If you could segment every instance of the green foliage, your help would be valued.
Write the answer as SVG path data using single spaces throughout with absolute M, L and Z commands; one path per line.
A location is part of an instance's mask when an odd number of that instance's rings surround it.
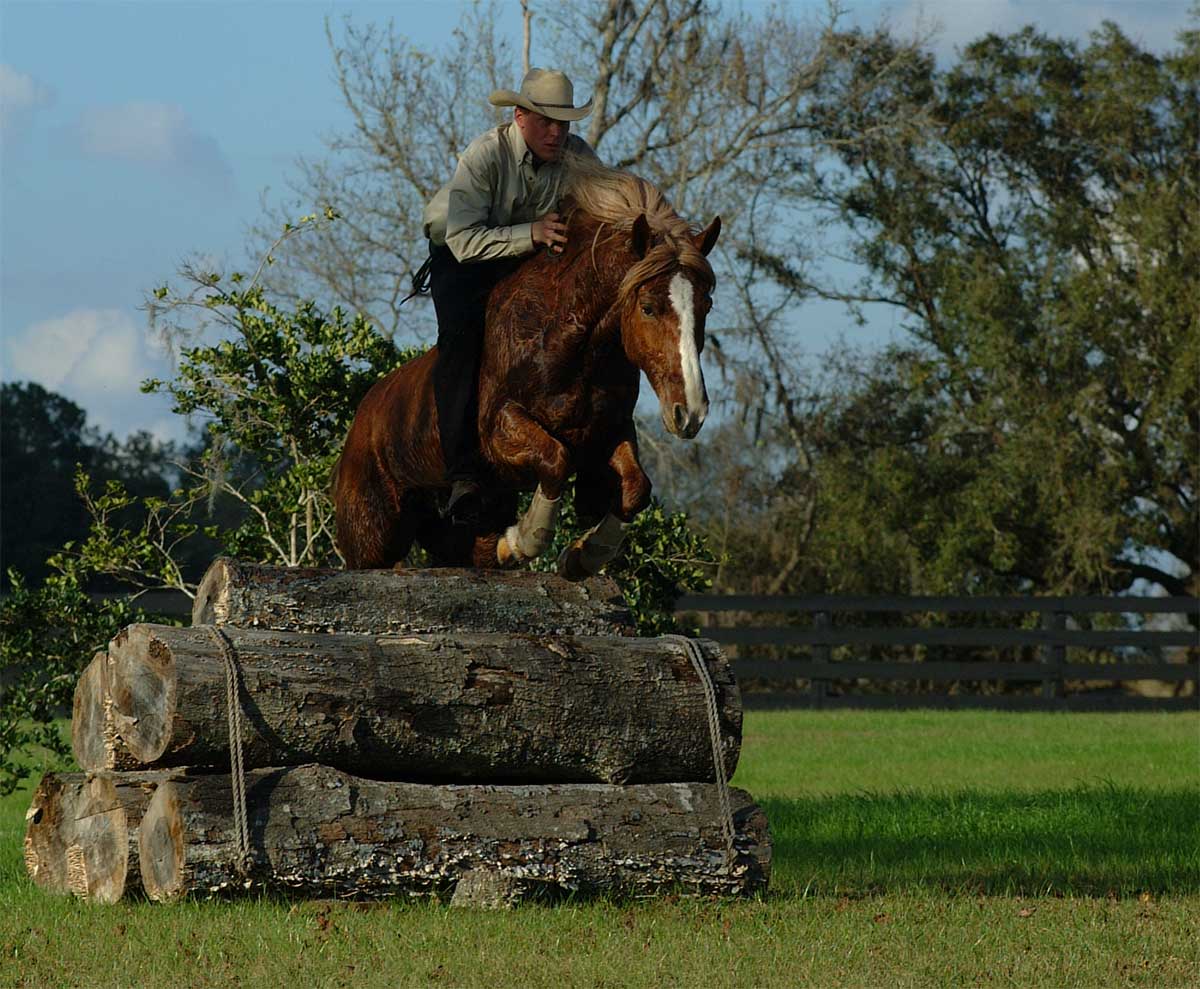
M 1183 33 L 1179 52 L 1163 59 L 1141 50 L 1110 23 L 1084 48 L 1028 30 L 971 44 L 957 65 L 940 72 L 930 57 L 907 59 L 888 36 L 845 35 L 843 60 L 814 109 L 814 123 L 831 146 L 867 132 L 873 140 L 848 143 L 812 193 L 849 229 L 852 250 L 870 276 L 850 300 L 883 300 L 901 312 L 911 340 L 888 348 L 874 364 L 842 369 L 823 409 L 808 425 L 816 463 L 819 523 L 812 551 L 818 582 L 828 591 L 1087 593 L 1120 590 L 1143 577 L 1176 594 L 1195 592 L 1200 575 L 1200 309 L 1200 113 L 1200 32 Z M 869 88 L 875 69 L 899 59 L 903 67 L 885 89 Z
M 605 569 L 605 574 L 613 578 L 621 589 L 641 635 L 650 636 L 678 632 L 673 612 L 675 601 L 680 594 L 701 592 L 711 586 L 716 559 L 706 539 L 689 526 L 686 513 L 667 511 L 656 498 L 627 528 L 621 553 Z M 555 571 L 558 557 L 567 546 L 587 530 L 576 515 L 573 492 L 569 490 L 564 494 L 553 542 L 548 550 L 533 563 L 534 570 Z M 522 511 L 529 500 L 523 499 Z
M 88 425 L 85 411 L 71 401 L 34 383 L 6 382 L 0 385 L 0 519 L 0 557 L 7 567 L 19 570 L 29 583 L 38 584 L 51 572 L 45 561 L 67 541 L 83 539 L 91 521 L 86 507 L 77 497 L 71 479 L 78 466 L 100 483 L 118 477 L 135 495 L 150 497 L 167 495 L 169 464 L 176 452 L 171 444 L 162 444 L 146 433 L 135 433 L 122 442 Z M 128 506 L 119 515 L 120 524 L 132 525 L 138 516 L 136 507 Z
M 607 572 L 620 586 L 637 622 L 639 632 L 644 635 L 657 635 L 677 631 L 673 611 L 676 598 L 683 593 L 698 593 L 712 586 L 711 574 L 717 560 L 706 540 L 689 526 L 686 513 L 668 511 L 654 498 L 650 505 L 634 519 L 626 533 L 626 539 L 620 556 L 608 566 Z
M 70 754 L 69 740 L 63 737 L 55 720 L 70 714 L 76 679 L 93 657 L 124 625 L 145 619 L 144 614 L 124 598 L 94 602 L 83 589 L 80 570 L 73 567 L 48 578 L 42 586 L 32 590 L 14 569 L 9 572 L 11 590 L 0 605 L 0 761 L 0 794 L 10 793 L 31 771 L 31 766 L 45 759 L 64 761 Z
M 154 294 L 161 311 L 177 316 L 199 311 L 225 330 L 219 342 L 181 348 L 179 372 L 173 381 L 148 380 L 142 389 L 170 395 L 176 412 L 204 422 L 206 445 L 200 465 L 189 471 L 188 482 L 174 497 L 195 504 L 223 496 L 241 507 L 240 522 L 216 532 L 223 550 L 232 556 L 291 566 L 337 564 L 332 535 L 332 505 L 328 494 L 329 474 L 359 402 L 376 379 L 414 356 L 377 332 L 361 315 L 351 317 L 338 307 L 326 314 L 306 300 L 288 311 L 268 300 L 260 286 L 243 287 L 244 276 L 234 272 L 225 288 L 218 273 L 194 274 L 198 290 L 183 298 L 164 286 Z M 173 335 L 185 339 L 191 331 L 175 325 Z

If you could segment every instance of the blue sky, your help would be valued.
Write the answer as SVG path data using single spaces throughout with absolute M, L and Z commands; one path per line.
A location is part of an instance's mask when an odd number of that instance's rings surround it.
M 243 264 L 246 228 L 260 218 L 264 190 L 283 192 L 297 156 L 320 154 L 322 136 L 345 126 L 346 116 L 337 98 L 324 26 L 326 17 L 384 21 L 390 18 L 418 46 L 436 49 L 460 19 L 460 2 L 335 3 L 330 0 L 193 0 L 42 2 L 0 0 L 0 372 L 5 380 L 35 380 L 84 406 L 92 422 L 121 436 L 140 428 L 179 438 L 184 429 L 163 400 L 138 393 L 139 380 L 171 371 L 146 331 L 146 315 L 139 310 L 144 291 L 171 278 L 180 260 L 195 253 Z M 1031 21 L 1050 33 L 1081 37 L 1108 17 L 1147 47 L 1164 51 L 1187 20 L 1188 0 L 935 0 L 886 3 L 848 2 L 852 17 L 870 23 L 886 12 L 901 31 L 925 18 L 941 21 L 941 55 L 988 30 L 1010 31 Z M 520 0 L 502 0 L 505 30 L 520 36 Z M 864 333 L 845 320 L 826 329 L 831 337 Z M 824 0 L 797 0 L 788 6 L 820 10 Z M 587 80 L 575 81 L 581 97 L 588 92 Z M 531 0 L 535 12 L 549 0 Z

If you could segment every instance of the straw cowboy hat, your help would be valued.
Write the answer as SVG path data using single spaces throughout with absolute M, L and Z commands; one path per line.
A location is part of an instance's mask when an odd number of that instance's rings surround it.
M 592 108 L 592 98 L 577 108 L 573 103 L 573 86 L 569 78 L 561 71 L 531 68 L 522 81 L 520 92 L 504 89 L 495 90 L 489 97 L 489 102 L 495 106 L 517 106 L 555 120 L 566 121 L 576 121 L 588 115 Z

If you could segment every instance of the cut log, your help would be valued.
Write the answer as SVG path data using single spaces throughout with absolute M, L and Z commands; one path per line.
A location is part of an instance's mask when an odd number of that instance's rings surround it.
M 370 634 L 455 631 L 510 632 L 540 634 L 633 635 L 633 620 L 614 581 L 600 577 L 573 584 L 553 574 L 526 572 L 488 572 L 466 569 L 345 571 L 332 569 L 268 567 L 222 558 L 212 564 L 202 580 L 194 600 L 193 625 L 225 624 L 281 630 Z
M 311 897 L 381 898 L 404 894 L 451 896 L 460 877 L 477 888 L 480 871 L 512 879 L 526 892 L 538 887 L 577 893 L 646 896 L 674 890 L 692 894 L 741 895 L 765 889 L 770 874 L 771 844 L 765 816 L 744 791 L 732 790 L 736 856 L 727 866 L 715 784 L 467 786 L 380 782 L 353 777 L 321 765 L 251 771 L 246 778 L 252 866 L 247 876 L 238 872 L 229 776 L 195 776 L 162 784 L 155 793 L 140 829 L 140 857 L 144 888 L 153 900 L 220 895 L 243 889 L 274 889 Z
M 144 763 L 131 755 L 118 739 L 108 685 L 108 670 L 109 662 L 107 652 L 98 652 L 79 679 L 74 695 L 72 721 L 72 747 L 77 763 L 89 771 L 116 771 L 145 769 Z
M 162 771 L 118 776 L 75 773 L 45 775 L 36 789 L 26 819 L 24 856 L 27 872 L 36 884 L 48 892 L 75 895 L 98 903 L 111 903 L 141 890 L 141 875 L 138 863 L 137 829 L 156 786 L 179 775 Z
M 377 778 L 440 782 L 641 782 L 714 780 L 703 687 L 682 648 L 666 640 L 611 637 L 544 637 L 486 634 L 389 637 L 271 632 L 225 626 L 241 669 L 245 767 L 316 762 Z M 140 624 L 128 627 L 110 643 L 108 675 L 115 738 L 75 744 L 79 754 L 105 749 L 95 761 L 100 768 L 134 759 L 145 765 L 229 766 L 225 667 L 212 630 Z M 717 691 L 726 777 L 732 776 L 740 752 L 741 704 L 731 669 L 714 643 L 701 643 Z

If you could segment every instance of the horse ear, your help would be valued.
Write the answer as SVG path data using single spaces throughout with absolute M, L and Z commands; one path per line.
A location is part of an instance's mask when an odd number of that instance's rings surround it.
M 694 243 L 702 255 L 707 256 L 715 245 L 721 230 L 721 220 L 719 216 L 716 216 L 706 229 L 694 239 Z
M 633 253 L 639 260 L 645 256 L 649 248 L 651 236 L 650 228 L 645 214 L 641 213 L 633 223 L 631 232 Z

